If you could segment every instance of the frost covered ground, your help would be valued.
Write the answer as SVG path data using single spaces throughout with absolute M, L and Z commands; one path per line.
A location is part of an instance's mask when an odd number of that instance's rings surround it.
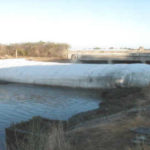
M 74 87 L 89 88 L 103 88 L 130 87 L 144 87 L 150 85 L 150 65 L 142 64 L 77 64 L 63 63 L 41 62 L 31 61 L 23 59 L 3 59 L 5 60 L 0 60 L 0 80 L 3 81 L 22 83 L 37 84 L 41 85 L 60 86 Z

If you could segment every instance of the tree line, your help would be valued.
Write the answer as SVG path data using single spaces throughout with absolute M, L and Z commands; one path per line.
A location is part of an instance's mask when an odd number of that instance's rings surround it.
M 15 57 L 17 53 L 17 56 L 30 57 L 54 57 L 65 58 L 67 57 L 67 53 L 68 51 L 69 45 L 64 43 L 57 43 L 47 42 L 43 42 L 39 41 L 41 42 L 23 43 L 18 43 L 6 45 L 7 44 L 0 44 L 0 56 L 13 56 Z

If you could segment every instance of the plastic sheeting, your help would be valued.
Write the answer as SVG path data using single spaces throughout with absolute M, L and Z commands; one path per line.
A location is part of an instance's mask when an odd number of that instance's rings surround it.
M 110 88 L 108 89 L 119 87 L 145 87 L 149 85 L 150 85 L 150 65 L 142 64 L 78 64 L 62 63 L 42 62 L 30 61 L 23 59 L 3 59 L 5 60 L 0 60 L 0 80 L 2 81 L 22 83 L 33 84 L 43 85 L 58 86 L 62 86 L 82 88 L 94 88 L 99 89 L 97 88 L 105 89 Z

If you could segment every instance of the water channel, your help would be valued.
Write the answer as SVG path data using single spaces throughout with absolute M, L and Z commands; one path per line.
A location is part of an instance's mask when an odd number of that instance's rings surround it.
M 43 86 L 26 85 L 18 84 L 0 84 L 0 147 L 4 147 L 1 145 L 3 145 L 5 137 L 5 128 L 10 126 L 10 124 L 30 119 L 34 116 L 40 116 L 52 119 L 66 120 L 72 116 L 79 113 L 98 108 L 101 99 L 99 91 L 89 90 L 78 89 L 64 88 L 53 87 Z

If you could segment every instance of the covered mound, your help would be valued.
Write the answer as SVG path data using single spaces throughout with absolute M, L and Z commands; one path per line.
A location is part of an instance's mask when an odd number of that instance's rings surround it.
M 82 88 L 109 89 L 120 87 L 145 87 L 149 85 L 150 85 L 150 66 L 145 64 L 79 64 L 61 63 L 41 62 L 31 61 L 23 59 L 8 59 L 4 60 L 0 60 L 0 80 L 2 81 L 22 83 L 35 84 L 43 85 L 58 86 L 62 86 Z

